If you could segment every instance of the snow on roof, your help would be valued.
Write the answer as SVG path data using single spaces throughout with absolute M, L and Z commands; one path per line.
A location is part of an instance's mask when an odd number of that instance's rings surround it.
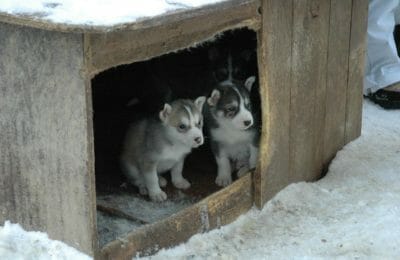
M 228 0 L 133 0 L 84 0 L 86 1 L 75 0 L 0 0 L 0 12 L 15 15 L 22 15 L 31 16 L 37 19 L 41 19 L 55 23 L 75 25 L 106 26 L 112 26 L 120 24 L 134 22 L 139 19 L 147 17 L 151 17 L 160 15 L 177 10 L 196 8 Z

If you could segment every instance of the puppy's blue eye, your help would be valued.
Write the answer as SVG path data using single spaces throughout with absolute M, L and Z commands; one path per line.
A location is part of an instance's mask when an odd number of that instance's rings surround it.
M 235 111 L 235 107 L 229 107 L 225 110 L 228 112 L 234 112 Z
M 180 130 L 186 130 L 187 126 L 185 124 L 181 124 L 178 126 Z

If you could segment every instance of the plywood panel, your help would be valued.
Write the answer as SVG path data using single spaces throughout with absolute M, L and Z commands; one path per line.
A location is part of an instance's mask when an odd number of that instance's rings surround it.
M 358 137 L 361 133 L 362 111 L 362 105 L 363 97 L 362 93 L 363 89 L 364 72 L 365 64 L 366 42 L 366 36 L 368 13 L 368 0 L 353 0 L 352 7 L 351 36 L 350 34 L 349 66 L 349 71 L 347 91 L 346 121 L 345 130 L 345 143 L 348 143 Z
M 263 204 L 277 192 L 287 185 L 290 181 L 289 162 L 289 152 L 290 148 L 289 137 L 290 108 L 291 70 L 291 62 L 292 26 L 293 22 L 292 17 L 293 7 L 292 0 L 266 0 L 262 2 L 262 27 L 258 35 L 258 61 L 260 80 L 260 93 L 262 104 L 262 131 L 260 145 L 259 162 L 255 176 L 254 182 L 255 192 L 255 202 L 258 207 L 262 207 Z
M 161 18 L 158 23 L 154 23 L 151 27 L 127 29 L 108 33 L 100 33 L 86 34 L 87 47 L 87 54 L 90 59 L 89 68 L 92 74 L 118 65 L 132 63 L 137 61 L 144 60 L 180 49 L 186 48 L 200 42 L 214 37 L 216 34 L 229 29 L 247 26 L 256 30 L 259 25 L 259 20 L 258 9 L 260 2 L 256 0 L 234 0 L 200 10 L 188 16 L 178 14 L 168 19 Z
M 83 47 L 82 35 L 57 33 L 0 23 L 0 163 L 0 224 L 7 220 L 19 223 L 27 230 L 35 230 L 48 232 L 50 238 L 64 241 L 88 254 L 93 254 L 95 233 L 93 177 L 91 152 L 92 148 L 89 142 L 89 130 L 88 123 L 91 119 L 87 112 L 85 79 L 80 73 L 83 66 Z
M 326 85 L 327 53 L 329 26 L 329 18 L 330 0 L 301 0 L 294 1 L 292 51 L 292 74 L 291 78 L 292 82 L 290 100 L 290 180 L 293 182 L 314 180 L 318 178 L 322 169 L 322 155 L 325 119 Z
M 352 0 L 336 0 L 331 1 L 329 35 L 328 58 L 327 79 L 326 102 L 326 109 L 324 147 L 324 162 L 328 163 L 335 155 L 337 151 L 343 147 L 345 138 L 346 107 L 347 97 L 348 66 L 349 52 L 350 32 Z

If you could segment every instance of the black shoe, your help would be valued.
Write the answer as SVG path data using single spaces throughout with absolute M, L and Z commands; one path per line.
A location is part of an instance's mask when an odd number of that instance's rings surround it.
M 400 109 L 400 92 L 382 89 L 381 89 L 373 93 L 368 95 L 367 97 L 372 101 L 377 104 L 386 109 Z

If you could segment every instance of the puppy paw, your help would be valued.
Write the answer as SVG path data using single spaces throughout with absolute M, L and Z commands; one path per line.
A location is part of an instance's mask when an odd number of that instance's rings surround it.
M 161 202 L 166 200 L 167 198 L 167 196 L 165 192 L 161 190 L 158 192 L 153 192 L 149 193 L 150 198 L 152 201 Z
M 160 176 L 159 177 L 159 186 L 162 187 L 166 187 L 167 183 L 167 181 L 164 177 Z
M 219 186 L 224 187 L 225 187 L 232 183 L 232 181 L 231 176 L 217 176 L 215 183 Z
M 237 172 L 238 179 L 239 178 L 243 176 L 247 173 L 249 172 L 249 168 L 247 167 L 244 167 L 240 168 Z
M 192 185 L 185 179 L 183 178 L 177 181 L 173 182 L 174 186 L 179 189 L 187 189 Z

